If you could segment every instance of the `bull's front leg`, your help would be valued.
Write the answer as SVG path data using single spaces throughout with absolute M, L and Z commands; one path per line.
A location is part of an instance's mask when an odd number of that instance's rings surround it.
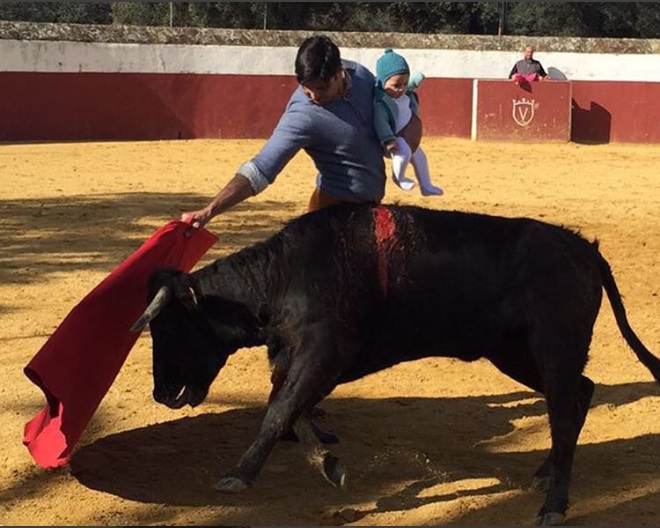
M 314 405 L 324 397 L 327 393 L 322 390 L 326 380 L 325 376 L 321 371 L 308 368 L 297 368 L 293 365 L 282 386 L 270 403 L 257 438 L 244 454 L 236 467 L 220 479 L 214 488 L 223 492 L 240 492 L 248 488 L 257 476 L 277 441 L 284 433 L 290 429 L 302 413 L 308 413 Z
M 288 352 L 283 352 L 280 354 L 275 354 L 269 348 L 269 357 L 273 357 L 272 362 L 273 369 L 271 375 L 271 381 L 272 387 L 268 401 L 269 405 L 273 401 L 285 382 L 289 371 L 288 358 Z M 321 429 L 317 424 L 311 421 L 310 426 L 316 437 L 322 444 L 335 444 L 339 442 L 339 437 L 332 432 Z M 292 429 L 288 429 L 281 437 L 282 440 L 295 442 L 300 440 L 300 435 Z M 310 419 L 325 416 L 325 411 L 318 407 L 314 407 L 311 412 Z M 280 359 L 283 356 L 287 356 L 284 360 Z
M 346 469 L 339 459 L 331 453 L 322 443 L 318 437 L 318 433 L 313 423 L 309 414 L 305 413 L 298 418 L 293 426 L 295 432 L 300 441 L 308 460 L 312 465 L 319 470 L 325 479 L 336 487 L 344 487 L 346 476 Z

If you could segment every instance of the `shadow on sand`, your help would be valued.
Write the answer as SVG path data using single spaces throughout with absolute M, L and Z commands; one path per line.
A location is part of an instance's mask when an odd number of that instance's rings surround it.
M 403 511 L 466 497 L 477 497 L 505 493 L 502 499 L 493 498 L 488 506 L 470 511 L 452 521 L 456 524 L 519 524 L 531 521 L 542 501 L 542 494 L 528 490 L 532 473 L 547 455 L 545 451 L 518 451 L 512 442 L 499 452 L 492 452 L 487 441 L 513 432 L 512 421 L 526 417 L 545 417 L 545 403 L 527 391 L 503 395 L 456 398 L 330 399 L 323 404 L 328 413 L 322 424 L 339 433 L 343 441 L 333 450 L 349 467 L 348 490 L 335 490 L 307 465 L 297 444 L 279 443 L 252 489 L 238 496 L 218 494 L 211 487 L 220 475 L 234 465 L 258 432 L 264 408 L 251 407 L 185 418 L 105 437 L 80 449 L 71 461 L 72 474 L 84 486 L 138 502 L 188 507 L 229 507 L 221 513 L 209 514 L 208 524 L 253 524 L 327 523 L 320 513 L 352 504 L 375 503 L 376 507 L 357 510 L 357 518 L 374 513 Z M 572 489 L 573 504 L 596 501 L 601 493 L 610 494 L 655 481 L 660 453 L 660 436 L 654 435 L 578 446 Z M 633 498 L 644 507 L 631 509 L 630 500 L 605 507 L 594 516 L 578 511 L 571 522 L 609 524 L 608 519 L 620 516 L 629 524 L 643 524 L 657 508 L 657 494 Z M 594 404 L 623 405 L 660 393 L 654 382 L 597 387 Z M 284 500 L 295 514 L 279 520 L 268 513 L 268 503 Z

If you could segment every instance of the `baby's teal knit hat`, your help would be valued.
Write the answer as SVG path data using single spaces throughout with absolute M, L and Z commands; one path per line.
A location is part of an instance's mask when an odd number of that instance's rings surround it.
M 377 60 L 376 67 L 376 74 L 378 82 L 382 85 L 392 76 L 400 74 L 409 74 L 410 72 L 409 67 L 404 57 L 394 52 L 391 48 L 384 49 L 384 54 Z

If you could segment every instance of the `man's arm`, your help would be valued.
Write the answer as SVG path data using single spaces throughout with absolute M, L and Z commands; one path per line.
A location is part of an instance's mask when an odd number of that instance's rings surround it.
M 246 176 L 237 173 L 206 207 L 197 211 L 182 214 L 181 220 L 197 228 L 202 228 L 215 216 L 227 210 L 248 198 L 256 194 Z
M 543 79 L 547 78 L 547 74 L 544 69 L 540 62 L 538 63 L 539 69 L 539 70 L 538 74 L 539 78 Z
M 377 136 L 381 144 L 382 145 L 387 148 L 387 145 L 393 143 L 396 137 L 396 135 L 390 124 L 390 114 L 384 101 L 374 103 L 374 127 Z
M 518 73 L 517 68 L 517 62 L 513 67 L 509 75 L 509 79 L 511 79 L 512 78 L 514 74 Z
M 243 164 L 235 175 L 207 206 L 200 210 L 183 213 L 180 220 L 190 223 L 196 227 L 203 227 L 214 217 L 252 196 L 258 194 L 274 181 L 276 177 L 299 150 L 310 143 L 311 133 L 311 122 L 304 113 L 287 109 L 270 138 L 258 154 L 250 161 Z

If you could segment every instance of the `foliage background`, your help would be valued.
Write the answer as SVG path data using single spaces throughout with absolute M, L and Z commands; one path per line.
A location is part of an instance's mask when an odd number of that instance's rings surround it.
M 287 3 L 275 2 L 115 2 L 111 3 L 37 2 L 2 2 L 0 6 L 0 20 L 94 24 L 120 24 L 154 26 L 179 26 L 263 29 L 300 29 L 326 31 L 349 31 L 496 35 L 502 20 L 504 35 L 636 38 L 660 38 L 660 3 L 652 2 L 360 2 Z

